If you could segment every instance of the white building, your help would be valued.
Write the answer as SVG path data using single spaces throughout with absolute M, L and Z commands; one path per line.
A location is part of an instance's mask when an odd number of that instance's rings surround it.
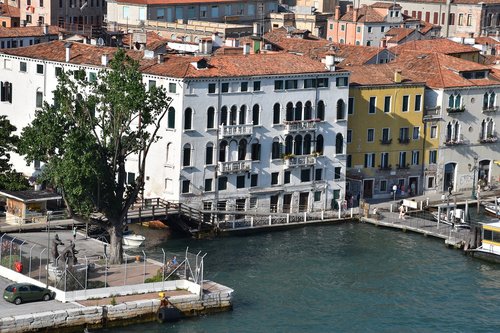
M 261 54 L 249 54 L 249 46 L 244 46 L 245 54 L 189 57 L 185 56 L 159 56 L 155 59 L 141 59 L 145 85 L 162 85 L 167 88 L 173 101 L 160 134 L 162 138 L 153 146 L 148 158 L 144 198 L 160 197 L 167 200 L 184 202 L 199 208 L 222 207 L 229 209 L 260 208 L 286 212 L 330 208 L 333 198 L 344 194 L 345 157 L 345 140 L 347 128 L 348 71 L 334 71 L 333 56 L 327 56 L 328 67 L 321 63 L 302 56 L 287 53 Z M 41 106 L 42 100 L 52 101 L 52 92 L 56 87 L 56 73 L 61 69 L 68 70 L 84 68 L 90 80 L 109 60 L 104 54 L 112 55 L 115 49 L 75 43 L 66 48 L 64 42 L 56 41 L 47 44 L 4 50 L 0 55 L 0 76 L 3 88 L 0 106 L 0 114 L 6 114 L 19 131 L 33 119 L 36 108 Z M 40 166 L 36 162 L 27 167 L 20 156 L 14 156 L 11 161 L 17 169 L 30 176 Z M 130 179 L 134 179 L 135 163 L 129 158 L 127 167 Z M 133 57 L 141 58 L 142 53 L 134 52 Z

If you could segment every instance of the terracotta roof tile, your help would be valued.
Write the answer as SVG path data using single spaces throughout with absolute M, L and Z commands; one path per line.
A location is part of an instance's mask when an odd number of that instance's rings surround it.
M 382 15 L 371 6 L 363 6 L 357 9 L 357 17 L 354 17 L 355 10 L 349 11 L 344 14 L 338 21 L 359 22 L 369 22 L 373 23 L 380 22 L 385 22 L 385 17 Z
M 43 27 L 39 26 L 32 26 L 28 27 L 12 27 L 10 28 L 0 27 L 0 38 L 10 38 L 29 37 L 44 36 Z M 63 30 L 56 26 L 48 26 L 48 33 L 51 35 L 56 35 Z
M 398 43 L 413 33 L 417 33 L 415 29 L 406 28 L 402 28 L 396 27 L 398 28 L 392 28 L 388 31 L 387 31 L 385 35 L 386 37 L 390 37 L 387 41 L 393 43 Z
M 0 4 L 0 16 L 8 17 L 19 18 L 20 16 L 20 9 L 17 7 L 11 6 L 7 4 L 9 3 L 2 3 L 4 4 Z
M 143 59 L 143 52 L 128 50 L 127 54 L 140 62 L 141 70 L 145 73 L 183 78 L 224 77 L 230 77 L 260 75 L 298 74 L 307 73 L 329 72 L 322 63 L 305 57 L 283 52 L 271 54 L 229 55 L 221 55 L 204 58 L 208 60 L 208 68 L 202 69 L 197 69 L 191 64 L 203 58 L 199 57 L 173 55 L 164 58 L 164 62 L 160 63 L 152 59 Z M 14 49 L 3 49 L 2 53 L 38 59 L 65 62 L 65 42 L 61 41 L 52 42 Z M 70 63 L 75 64 L 101 66 L 101 54 L 106 53 L 112 58 L 117 49 L 109 47 L 101 47 L 73 42 L 70 52 Z
M 400 66 L 392 63 L 386 64 L 379 64 L 359 66 L 353 66 L 348 68 L 351 73 L 350 78 L 351 85 L 355 86 L 360 85 L 388 85 L 395 84 L 394 79 L 395 70 L 399 70 Z M 406 77 L 402 72 L 402 84 L 416 84 L 423 85 L 425 82 L 425 80 L 415 80 L 415 77 Z
M 416 50 L 423 52 L 434 52 L 446 54 L 468 53 L 473 52 L 479 52 L 479 50 L 467 45 L 462 44 L 454 42 L 445 38 L 437 38 L 439 39 L 422 40 L 418 40 L 410 41 L 406 43 L 391 48 L 391 51 L 395 52 L 396 54 L 403 53 L 407 51 Z
M 498 41 L 494 39 L 491 37 L 475 37 L 475 42 L 476 44 L 487 45 L 496 45 L 500 44 L 500 41 Z
M 121 3 L 135 4 L 150 5 L 172 5 L 193 4 L 203 4 L 218 3 L 222 3 L 241 2 L 241 0 L 116 0 L 116 2 Z

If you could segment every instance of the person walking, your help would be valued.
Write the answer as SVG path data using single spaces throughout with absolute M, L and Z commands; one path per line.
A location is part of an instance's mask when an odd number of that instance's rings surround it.
M 75 243 L 76 239 L 77 231 L 76 226 L 73 226 L 72 232 L 73 236 L 73 240 Z
M 399 208 L 399 219 L 405 219 L 405 209 L 404 205 L 401 205 Z

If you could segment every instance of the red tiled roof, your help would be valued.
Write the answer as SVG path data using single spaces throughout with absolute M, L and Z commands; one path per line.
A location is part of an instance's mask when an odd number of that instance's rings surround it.
M 197 70 L 191 63 L 198 61 L 202 57 L 178 56 L 169 56 L 164 58 L 164 62 L 158 64 L 156 60 L 150 59 L 143 59 L 143 52 L 127 50 L 127 54 L 140 62 L 141 69 L 144 73 L 174 77 L 187 78 L 218 77 L 231 77 L 261 75 L 297 74 L 328 72 L 323 64 L 308 58 L 288 53 L 237 55 L 221 55 L 204 58 L 208 60 L 208 68 Z M 60 62 L 65 62 L 65 41 L 54 41 L 52 42 L 14 49 L 3 49 L 2 53 L 30 58 L 48 60 Z M 101 66 L 101 54 L 106 53 L 112 58 L 117 49 L 109 47 L 101 47 L 73 42 L 70 52 L 70 63 L 75 64 Z
M 445 54 L 469 53 L 473 52 L 475 53 L 480 51 L 473 47 L 466 45 L 454 42 L 445 38 L 441 38 L 437 39 L 423 40 L 418 40 L 410 41 L 406 43 L 391 48 L 391 50 L 397 54 L 407 52 L 405 51 L 417 50 L 421 52 L 435 52 Z
M 385 8 L 389 9 L 395 7 L 393 8 L 397 8 L 401 9 L 402 8 L 399 4 L 391 2 L 392 3 L 384 2 L 376 2 L 370 5 L 375 8 Z
M 500 41 L 498 41 L 490 37 L 475 37 L 475 42 L 476 44 L 487 45 L 496 45 L 500 44 Z
M 241 2 L 241 0 L 116 0 L 117 3 L 123 3 L 143 5 L 172 5 L 193 4 L 197 4 L 224 3 L 228 3 Z
M 369 22 L 373 23 L 380 22 L 385 22 L 385 16 L 382 15 L 371 6 L 363 6 L 357 9 L 357 17 L 354 17 L 355 10 L 349 11 L 344 14 L 338 21 L 359 22 Z
M 0 4 L 0 16 L 10 17 L 19 18 L 20 16 L 20 9 L 17 7 L 11 6 L 7 4 L 9 3 L 2 3 L 4 4 Z
M 400 69 L 392 63 L 386 64 L 379 64 L 359 66 L 353 66 L 348 68 L 351 73 L 350 78 L 351 85 L 355 86 L 360 85 L 388 85 L 395 84 L 394 79 L 395 70 Z M 417 84 L 422 85 L 426 82 L 423 80 L 415 81 L 415 78 L 405 77 L 402 73 L 402 84 Z
M 39 26 L 30 26 L 28 27 L 12 27 L 10 28 L 0 27 L 0 38 L 16 38 L 25 37 L 40 36 L 44 36 L 43 27 Z M 56 26 L 48 26 L 48 34 L 52 35 L 56 35 L 63 30 Z
M 387 41 L 393 43 L 398 43 L 413 33 L 417 33 L 415 29 L 406 28 L 402 28 L 396 27 L 397 28 L 392 28 L 388 31 L 385 33 L 386 37 L 390 37 Z

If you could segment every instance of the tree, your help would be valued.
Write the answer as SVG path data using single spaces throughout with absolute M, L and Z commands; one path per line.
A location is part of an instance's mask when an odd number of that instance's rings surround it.
M 144 184 L 144 176 L 146 160 L 151 145 L 159 139 L 158 130 L 172 100 L 163 87 L 151 87 L 148 91 L 143 84 L 138 62 L 134 61 L 122 50 L 118 50 L 109 64 L 109 68 L 104 69 L 99 72 L 96 80 L 87 80 L 84 70 L 64 72 L 59 76 L 57 88 L 54 92 L 54 104 L 45 103 L 42 109 L 36 112 L 34 121 L 23 130 L 18 148 L 28 161 L 36 159 L 45 162 L 42 178 L 61 190 L 70 214 L 85 217 L 90 217 L 107 229 L 110 236 L 110 263 L 121 263 L 123 259 L 122 239 L 123 235 L 123 222 L 129 208 L 136 200 Z M 133 184 L 127 184 L 126 159 L 133 156 L 137 159 L 137 176 Z
M 15 147 L 19 139 L 16 135 L 12 134 L 18 129 L 10 123 L 6 116 L 0 116 L 0 189 L 13 191 L 18 190 L 26 190 L 29 186 L 27 179 L 21 174 L 12 169 L 12 166 L 10 162 L 10 153 L 15 150 Z

